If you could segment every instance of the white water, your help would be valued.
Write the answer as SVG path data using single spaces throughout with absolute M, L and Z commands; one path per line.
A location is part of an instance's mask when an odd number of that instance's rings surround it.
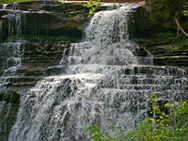
M 0 44 L 0 54 L 2 54 L 5 56 L 1 56 L 1 63 L 4 64 L 3 68 L 0 70 L 2 74 L 0 77 L 0 94 L 2 98 L 2 101 L 0 101 L 0 113 L 1 117 L 0 126 L 0 132 L 6 132 L 3 130 L 6 130 L 6 121 L 11 107 L 11 103 L 10 101 L 7 105 L 6 100 L 11 101 L 12 97 L 12 93 L 11 96 L 6 96 L 7 86 L 11 84 L 10 83 L 11 79 L 15 78 L 17 77 L 16 73 L 17 69 L 21 66 L 21 58 L 23 54 L 23 49 L 21 49 L 21 45 L 23 45 L 25 41 L 21 40 L 19 40 L 15 42 L 8 42 Z
M 8 4 L 3 4 L 3 10 L 6 9 L 6 8 Z
M 3 28 L 3 24 L 1 19 L 0 21 L 0 37 L 2 37 L 3 30 L 2 26 Z
M 22 23 L 22 20 L 23 14 L 12 11 L 10 11 L 9 14 L 8 14 L 2 17 L 9 19 L 8 20 L 8 36 L 12 36 L 16 34 L 17 38 L 18 37 L 22 34 L 22 27 L 21 29 L 22 25 L 24 28 L 24 23 Z
M 7 23 L 8 27 L 8 36 L 11 36 L 16 35 L 18 37 L 22 35 L 22 28 L 20 27 L 24 27 L 25 23 L 24 23 L 25 21 L 21 19 L 24 18 L 25 14 L 24 12 L 20 11 L 19 10 L 19 2 L 14 2 L 16 3 L 13 3 L 12 9 L 8 9 L 7 6 L 9 4 L 3 4 L 3 6 L 2 10 L 8 11 L 8 14 L 7 14 L 3 16 L 2 17 L 3 21 L 4 19 L 5 21 L 6 22 L 9 22 Z M 8 20 L 6 21 L 5 18 L 6 19 Z M 3 24 L 1 25 L 3 26 Z M 3 28 L 5 27 L 1 27 Z M 1 29 L 0 31 L 1 33 Z
M 110 129 L 115 126 L 121 126 L 123 130 L 132 128 L 136 125 L 136 121 L 143 119 L 147 115 L 148 101 L 149 95 L 154 92 L 162 99 L 167 99 L 169 100 L 174 98 L 178 99 L 184 92 L 184 88 L 187 84 L 186 71 L 180 69 L 140 65 L 140 57 L 136 56 L 139 46 L 129 40 L 128 26 L 129 14 L 137 5 L 129 4 L 115 10 L 98 12 L 94 15 L 85 31 L 87 36 L 84 41 L 77 44 L 73 44 L 69 51 L 69 56 L 62 58 L 61 63 L 67 64 L 67 74 L 47 77 L 39 82 L 24 95 L 22 97 L 19 111 L 16 122 L 9 136 L 9 141 L 67 141 L 88 140 L 88 134 L 83 131 L 85 127 L 97 123 L 102 130 L 106 130 L 113 134 Z M 146 58 L 150 60 L 148 64 L 152 64 L 152 57 L 149 53 Z

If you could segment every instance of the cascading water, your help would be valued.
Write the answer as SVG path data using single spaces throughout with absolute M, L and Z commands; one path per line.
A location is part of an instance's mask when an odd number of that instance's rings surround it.
M 2 20 L 0 20 L 0 38 L 2 35 L 3 31 L 1 30 L 3 30 L 2 26 L 3 28 Z
M 2 27 L 2 29 L 0 28 L 1 35 L 4 34 L 8 36 L 9 37 L 13 36 L 17 36 L 18 37 L 22 35 L 25 29 L 22 27 L 25 27 L 26 23 L 25 16 L 25 14 L 29 12 L 23 10 L 19 10 L 20 6 L 19 7 L 19 2 L 14 2 L 16 3 L 13 3 L 12 7 L 8 6 L 7 8 L 8 4 L 3 4 L 3 8 L 0 10 L 7 12 L 7 14 L 6 14 L 1 17 L 1 22 L 0 20 Z M 6 29 L 7 27 L 7 31 Z M 4 32 L 3 30 L 4 28 Z
M 15 72 L 16 74 L 17 69 L 21 66 L 21 58 L 23 54 L 23 49 L 22 51 L 21 47 L 24 43 L 26 41 L 20 40 L 19 40 L 15 42 L 11 42 L 11 41 L 6 43 L 0 44 L 0 52 L 2 55 L 1 59 L 4 63 L 3 62 L 4 66 L 2 66 L 1 70 L 0 70 L 2 74 L 0 78 L 1 82 L 0 85 L 0 89 L 3 90 L 3 88 L 5 84 L 6 83 L 1 83 L 3 82 L 10 78 L 16 77 Z
M 18 12 L 18 13 L 14 11 L 12 12 L 8 12 L 10 13 L 2 18 L 7 18 L 8 20 L 8 36 L 12 36 L 16 34 L 17 37 L 21 35 L 22 33 L 22 29 L 21 27 L 25 24 L 21 22 L 23 21 L 22 20 L 23 14 L 22 14 Z M 14 28 L 15 26 L 16 28 L 16 29 Z
M 1 56 L 0 60 L 2 65 L 0 71 L 1 74 L 0 79 L 0 99 L 1 97 L 0 106 L 0 119 L 1 117 L 0 126 L 0 133 L 4 133 L 5 134 L 6 130 L 7 126 L 6 128 L 7 117 L 9 116 L 9 112 L 11 107 L 11 102 L 7 103 L 6 101 L 11 101 L 13 95 L 10 96 L 6 95 L 7 88 L 10 84 L 11 79 L 15 78 L 17 77 L 16 73 L 17 69 L 21 66 L 21 58 L 23 54 L 23 48 L 21 48 L 25 41 L 21 40 L 17 40 L 19 41 L 13 42 L 10 41 L 5 43 L 0 44 L 0 52 Z
M 138 120 L 142 120 L 147 115 L 148 99 L 149 95 L 154 92 L 162 99 L 170 100 L 174 98 L 179 99 L 185 91 L 184 87 L 187 85 L 187 74 L 183 69 L 179 69 L 167 67 L 157 67 L 151 66 L 152 62 L 152 57 L 146 50 L 144 56 L 138 53 L 139 46 L 129 40 L 128 27 L 128 21 L 132 11 L 139 6 L 133 4 L 126 4 L 116 10 L 99 12 L 94 15 L 85 31 L 86 33 L 86 39 L 82 42 L 77 44 L 73 44 L 69 51 L 69 56 L 62 58 L 61 64 L 67 64 L 67 74 L 47 77 L 37 83 L 35 87 L 31 88 L 26 94 L 22 95 L 20 108 L 17 116 L 17 120 L 9 136 L 9 141 L 65 141 L 88 140 L 89 135 L 83 131 L 85 127 L 96 123 L 102 130 L 106 130 L 113 134 L 112 127 L 117 126 L 121 126 L 123 130 L 133 128 Z

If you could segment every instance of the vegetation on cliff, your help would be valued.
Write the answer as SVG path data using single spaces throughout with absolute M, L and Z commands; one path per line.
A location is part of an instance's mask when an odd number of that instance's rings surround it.
M 32 0 L 1 0 L 0 3 L 1 4 L 6 4 L 16 2 L 21 2 L 30 1 Z

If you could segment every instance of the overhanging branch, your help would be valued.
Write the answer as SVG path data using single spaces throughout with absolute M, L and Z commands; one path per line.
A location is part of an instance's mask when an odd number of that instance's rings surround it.
M 188 32 L 187 34 L 181 26 L 179 22 L 179 17 L 178 19 L 179 12 L 176 12 L 175 16 L 174 17 L 175 22 L 176 22 L 177 28 L 177 32 L 178 36 L 179 34 L 180 29 L 184 35 L 188 37 Z

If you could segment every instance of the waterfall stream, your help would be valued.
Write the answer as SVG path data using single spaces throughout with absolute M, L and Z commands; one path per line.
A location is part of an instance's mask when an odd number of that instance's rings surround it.
M 103 131 L 108 131 L 113 135 L 112 127 L 122 126 L 122 130 L 126 130 L 132 128 L 136 125 L 137 121 L 141 120 L 147 116 L 148 100 L 151 93 L 156 93 L 161 100 L 181 99 L 187 84 L 187 75 L 185 70 L 169 67 L 158 67 L 152 66 L 152 55 L 145 50 L 143 54 L 139 53 L 141 48 L 135 43 L 129 40 L 129 29 L 128 20 L 130 20 L 131 14 L 139 6 L 135 4 L 125 4 L 114 10 L 97 12 L 92 18 L 85 30 L 86 37 L 82 42 L 72 44 L 69 50 L 69 55 L 62 58 L 60 64 L 65 64 L 67 67 L 67 73 L 55 76 L 49 76 L 38 82 L 35 87 L 31 88 L 26 94 L 22 95 L 20 107 L 15 124 L 9 136 L 9 141 L 81 141 L 88 140 L 89 134 L 84 132 L 84 128 L 93 124 L 97 124 Z
M 6 131 L 6 128 L 7 118 L 9 115 L 12 104 L 11 102 L 7 103 L 6 101 L 11 101 L 12 97 L 13 99 L 13 94 L 9 95 L 6 95 L 7 91 L 7 86 L 10 86 L 11 82 L 11 80 L 17 77 L 16 73 L 17 69 L 21 66 L 21 58 L 23 54 L 23 50 L 22 46 L 23 46 L 25 41 L 23 40 L 19 40 L 15 42 L 12 42 L 11 41 L 4 43 L 0 44 L 0 56 L 1 54 L 0 61 L 4 63 L 1 64 L 3 64 L 0 69 L 1 76 L 0 77 L 0 94 L 1 98 L 0 105 L 0 119 L 1 117 L 0 126 L 0 133 L 2 133 Z

